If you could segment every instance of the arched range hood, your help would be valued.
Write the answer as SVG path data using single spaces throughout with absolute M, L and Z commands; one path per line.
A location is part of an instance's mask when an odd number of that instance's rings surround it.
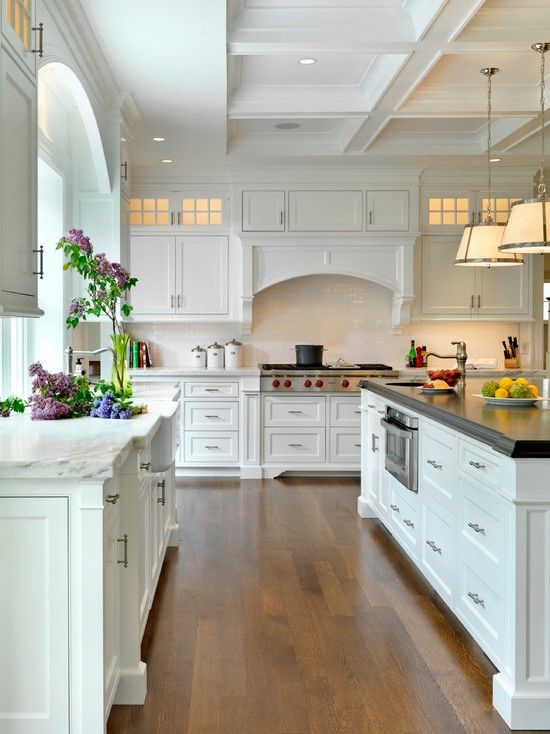
M 413 256 L 416 239 L 415 235 L 369 236 L 352 236 L 340 237 L 336 235 L 310 236 L 295 238 L 262 235 L 258 236 L 241 236 L 243 251 L 243 324 L 250 324 L 252 320 L 252 305 L 255 294 L 269 287 L 287 280 L 310 275 L 345 275 L 364 279 L 386 287 L 393 292 L 392 323 L 396 330 L 410 320 L 410 310 L 414 295 L 413 288 Z

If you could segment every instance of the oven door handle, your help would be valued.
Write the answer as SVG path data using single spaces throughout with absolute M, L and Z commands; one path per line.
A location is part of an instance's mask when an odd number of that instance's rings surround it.
M 406 440 L 412 440 L 413 436 L 412 430 L 408 429 L 404 429 L 400 427 L 395 423 L 382 418 L 380 422 L 386 431 L 391 431 L 397 434 Z

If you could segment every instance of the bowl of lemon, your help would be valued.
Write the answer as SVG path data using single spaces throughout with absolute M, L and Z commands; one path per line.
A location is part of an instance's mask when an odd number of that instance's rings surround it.
M 521 377 L 514 379 L 508 377 L 504 377 L 499 380 L 491 380 L 487 382 L 482 386 L 481 395 L 475 395 L 484 399 L 488 404 L 493 405 L 510 407 L 533 406 L 540 400 L 537 386 L 530 384 L 528 380 Z

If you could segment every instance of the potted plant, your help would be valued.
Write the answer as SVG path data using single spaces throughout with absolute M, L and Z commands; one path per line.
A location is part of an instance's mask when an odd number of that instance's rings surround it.
M 73 269 L 81 275 L 86 285 L 86 295 L 72 300 L 66 319 L 67 328 L 76 328 L 81 321 L 86 321 L 88 317 L 105 315 L 110 320 L 112 332 L 110 336 L 113 355 L 113 366 L 111 380 L 117 395 L 128 398 L 132 393 L 127 361 L 127 349 L 130 337 L 125 331 L 120 316 L 129 317 L 133 307 L 123 300 L 138 281 L 119 263 L 109 261 L 104 253 L 95 253 L 90 239 L 79 229 L 71 229 L 67 235 L 61 238 L 57 244 L 56 249 L 62 249 L 67 259 L 63 269 Z
M 12 412 L 23 413 L 26 406 L 24 401 L 20 398 L 16 396 L 12 395 L 4 399 L 5 400 L 0 400 L 0 417 L 9 417 Z

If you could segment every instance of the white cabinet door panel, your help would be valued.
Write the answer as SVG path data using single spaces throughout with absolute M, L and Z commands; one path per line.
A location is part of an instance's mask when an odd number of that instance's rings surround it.
M 530 262 L 529 256 L 523 256 L 526 261 L 523 266 L 486 268 L 476 268 L 477 285 L 476 308 L 477 314 L 481 316 L 500 315 L 508 315 L 512 317 L 518 315 L 528 315 L 530 310 L 529 296 Z
M 430 505 L 422 503 L 422 540 L 420 550 L 420 561 L 422 570 L 441 597 L 450 605 L 453 601 L 455 561 L 455 541 L 454 520 L 436 501 L 430 500 Z
M 359 432 L 348 428 L 330 428 L 330 462 L 359 465 L 361 457 L 361 436 Z
M 284 231 L 285 227 L 285 191 L 244 191 L 242 197 L 242 227 L 243 231 L 268 231 L 273 232 Z
M 287 463 L 291 464 L 302 463 L 317 463 L 325 461 L 325 428 L 314 429 L 294 427 L 292 429 L 270 428 L 264 429 L 264 459 L 266 463 Z
M 238 397 L 239 393 L 239 382 L 218 382 L 190 381 L 184 383 L 184 396 L 198 398 L 198 397 L 219 398 L 223 398 Z
M 49 734 L 69 731 L 68 645 L 69 633 L 68 604 L 68 500 L 64 498 L 15 498 L 5 497 L 0 499 L 0 605 L 2 620 L 0 631 L 0 727 L 2 734 Z
M 239 417 L 238 402 L 198 401 L 185 401 L 185 430 L 197 431 L 217 429 L 220 430 L 238 430 L 239 426 Z
M 359 427 L 361 422 L 360 395 L 355 396 L 331 396 L 330 401 L 330 424 L 335 427 L 354 426 Z
M 363 191 L 341 190 L 321 191 L 289 191 L 290 231 L 361 231 L 363 227 L 362 205 L 363 199 Z
M 325 396 L 300 398 L 296 397 L 287 397 L 266 396 L 264 403 L 264 424 L 267 426 L 291 426 L 295 425 L 312 426 L 325 426 Z
M 138 283 L 131 293 L 131 299 L 135 315 L 146 314 L 155 315 L 174 314 L 176 281 L 175 274 L 175 241 L 173 237 L 157 235 L 131 237 L 130 266 L 131 274 L 138 279 Z
M 213 433 L 201 432 L 194 432 L 186 431 L 185 436 L 185 461 L 192 463 L 200 463 L 207 466 L 231 463 L 237 462 L 239 457 L 238 448 L 238 432 L 217 432 Z
M 228 292 L 229 278 L 228 265 L 229 249 L 227 237 L 190 236 L 186 237 L 178 237 L 176 243 L 176 266 L 177 278 L 176 313 L 197 315 L 224 314 L 228 313 Z
M 422 314 L 427 315 L 452 316 L 461 315 L 472 316 L 475 299 L 475 268 L 459 267 L 454 264 L 459 241 L 455 238 L 441 238 L 428 236 L 423 238 L 422 245 L 421 289 L 420 291 Z
M 104 517 L 103 556 L 103 597 L 104 619 L 104 633 L 103 637 L 104 663 L 105 715 L 107 716 L 113 703 L 120 677 L 121 656 L 120 583 L 120 565 L 118 561 L 124 556 L 118 540 L 120 536 L 120 520 L 119 507 L 106 507 Z
M 407 231 L 409 228 L 409 191 L 367 191 L 367 210 L 368 214 L 367 223 L 367 230 L 372 231 Z

